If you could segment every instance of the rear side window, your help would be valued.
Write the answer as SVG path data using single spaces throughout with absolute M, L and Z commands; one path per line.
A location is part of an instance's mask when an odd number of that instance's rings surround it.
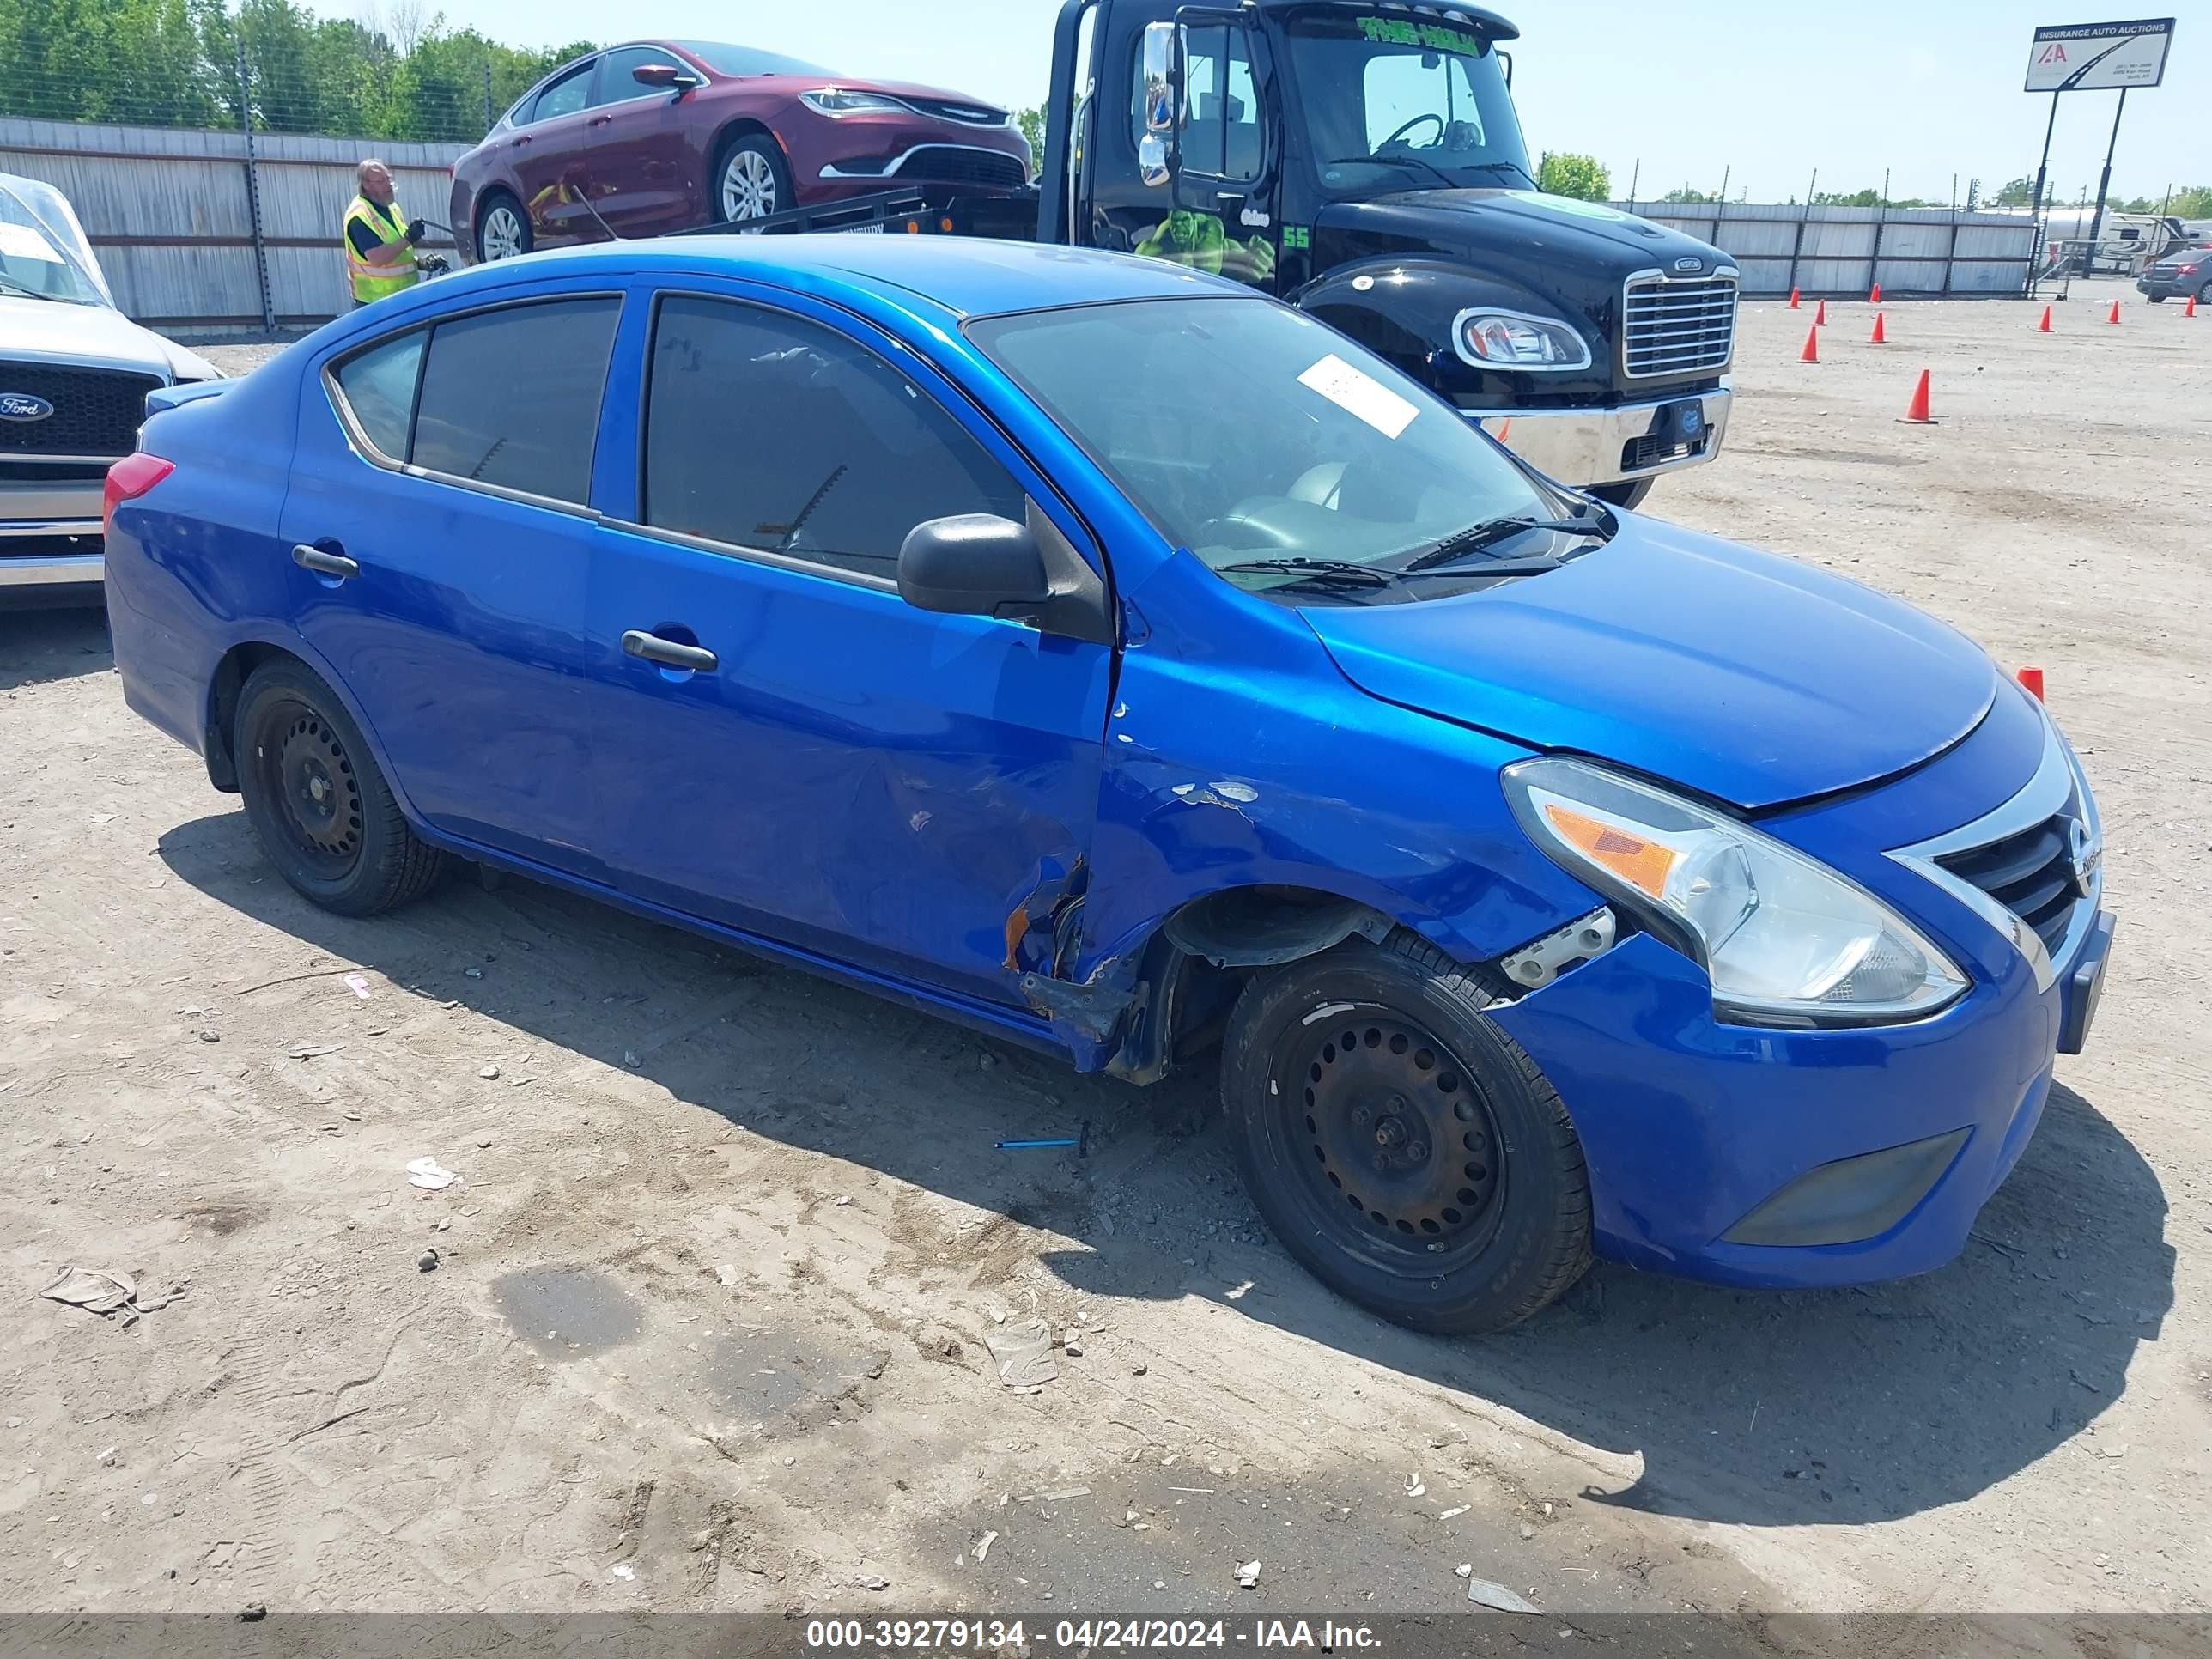
M 889 362 L 824 327 L 759 307 L 702 297 L 670 295 L 660 303 L 653 342 L 644 447 L 644 523 L 726 544 L 775 553 L 872 579 L 894 580 L 901 544 L 915 525 L 943 515 L 982 513 L 1023 520 L 1023 489 L 957 422 Z
M 382 343 L 346 362 L 335 374 L 348 407 L 368 443 L 386 458 L 403 461 L 407 453 L 414 403 L 428 331 L 417 330 Z
M 527 118 L 534 123 L 581 111 L 589 102 L 596 60 L 584 64 L 540 91 Z
M 380 459 L 461 479 L 580 506 L 586 501 L 601 397 L 621 302 L 617 296 L 595 296 L 514 306 L 465 316 L 381 342 L 338 364 L 333 373 L 339 395 L 354 422 Z

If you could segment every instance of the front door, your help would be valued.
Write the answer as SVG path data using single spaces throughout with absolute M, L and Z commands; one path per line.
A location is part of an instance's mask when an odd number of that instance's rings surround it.
M 402 795 L 437 831 L 589 878 L 599 872 L 589 847 L 596 828 L 584 659 L 591 652 L 586 609 L 594 526 L 586 507 L 601 393 L 621 307 L 618 295 L 551 296 L 401 331 L 337 361 L 335 400 L 317 373 L 304 377 L 300 441 L 282 523 L 293 548 L 293 613 L 307 642 L 356 701 Z
M 1000 435 L 910 356 L 855 324 L 750 301 L 734 286 L 717 293 L 663 293 L 649 324 L 635 521 L 601 530 L 590 592 L 593 624 L 611 641 L 634 636 L 597 689 L 605 849 L 617 885 L 643 899 L 774 937 L 838 960 L 996 1003 L 1016 1005 L 1037 898 L 1079 883 L 1097 804 L 1112 650 L 993 618 L 924 613 L 896 592 L 897 550 L 914 524 L 945 514 L 986 512 L 1018 520 L 1049 493 Z M 1081 527 L 1055 503 L 1052 520 L 1073 538 Z
M 639 84 L 632 72 L 641 66 L 658 64 L 689 70 L 690 65 L 663 47 L 629 46 L 602 54 L 594 103 L 585 122 L 591 138 L 586 172 L 593 205 L 612 231 L 623 237 L 649 235 L 699 222 L 703 172 L 690 149 L 690 113 L 686 100 L 668 89 Z

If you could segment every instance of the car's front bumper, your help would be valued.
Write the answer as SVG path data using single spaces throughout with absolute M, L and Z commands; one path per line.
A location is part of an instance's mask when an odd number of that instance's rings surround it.
M 102 483 L 99 477 L 0 482 L 0 590 L 77 586 L 102 580 Z
M 1959 1253 L 1978 1212 L 2028 1146 L 2051 1084 L 2055 1054 L 2078 1050 L 2095 1011 L 2114 929 L 2092 863 L 2063 945 L 2047 957 L 2032 932 L 1993 925 L 1984 907 L 1923 874 L 1911 854 L 1970 823 L 1993 797 L 2032 812 L 2048 810 L 2050 728 L 2011 687 L 1980 726 L 1950 753 L 1886 788 L 1766 819 L 1764 826 L 1858 881 L 1922 927 L 1968 975 L 1968 993 L 1936 1017 L 1890 1026 L 1784 1030 L 1718 1021 L 1702 968 L 1644 933 L 1488 1016 L 1522 1045 L 1558 1089 L 1581 1138 L 1589 1169 L 1598 1253 L 1643 1267 L 1737 1284 L 1784 1288 L 1853 1283 L 1928 1272 Z
M 1563 483 L 1577 486 L 1635 481 L 1711 460 L 1721 452 L 1733 395 L 1725 385 L 1718 389 L 1604 408 L 1462 410 L 1464 414 L 1538 471 Z M 1699 432 L 1686 441 L 1671 422 L 1686 404 L 1698 406 Z

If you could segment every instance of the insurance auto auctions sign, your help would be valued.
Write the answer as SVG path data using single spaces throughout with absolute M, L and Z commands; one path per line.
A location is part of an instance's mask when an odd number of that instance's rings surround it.
M 2160 84 L 2175 21 L 2172 18 L 2043 27 L 2035 29 L 2025 88 L 2029 93 L 2154 87 Z

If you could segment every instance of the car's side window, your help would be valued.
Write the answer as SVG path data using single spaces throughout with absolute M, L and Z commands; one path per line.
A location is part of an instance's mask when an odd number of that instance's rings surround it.
M 466 481 L 578 505 L 586 504 L 602 392 L 622 302 L 617 295 L 592 295 L 518 304 L 464 315 L 383 340 L 337 364 L 332 372 L 339 400 L 377 459 Z
M 1024 490 L 966 430 L 890 362 L 823 325 L 757 306 L 697 295 L 665 295 L 654 323 L 643 441 L 643 523 L 734 547 L 765 551 L 880 580 L 895 580 L 900 545 L 915 524 L 945 515 L 987 513 L 1021 521 L 1024 512 Z
M 531 122 L 538 122 L 579 112 L 588 106 L 596 64 L 596 59 L 582 64 L 546 87 L 538 95 L 528 118 Z
M 381 343 L 342 363 L 334 373 L 342 394 L 362 436 L 383 458 L 403 462 L 407 454 L 418 380 L 428 331 L 417 329 Z
M 594 106 L 606 106 L 641 99 L 670 96 L 668 89 L 640 84 L 633 77 L 633 70 L 653 64 L 686 68 L 672 52 L 659 47 L 641 46 L 619 49 L 604 55 Z

